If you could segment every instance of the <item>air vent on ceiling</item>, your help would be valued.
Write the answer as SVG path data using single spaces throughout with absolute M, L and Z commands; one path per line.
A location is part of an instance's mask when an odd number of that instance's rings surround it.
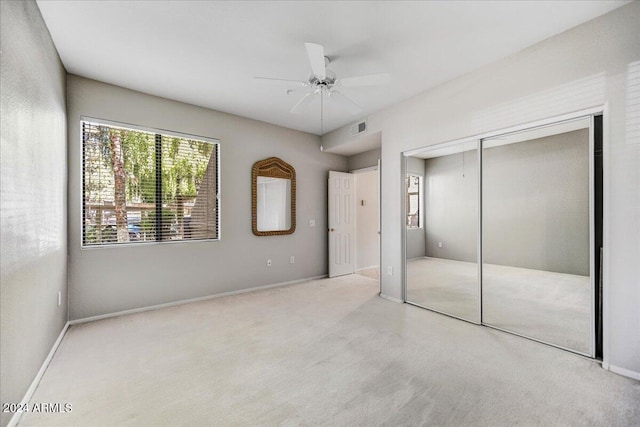
M 359 122 L 352 125 L 350 129 L 351 131 L 351 135 L 353 136 L 361 134 L 366 132 L 367 128 L 367 124 L 366 120 L 364 120 Z

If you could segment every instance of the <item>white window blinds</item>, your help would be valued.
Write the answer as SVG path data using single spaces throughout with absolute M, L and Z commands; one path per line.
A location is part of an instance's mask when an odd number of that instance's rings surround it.
M 83 246 L 171 241 L 218 239 L 219 233 L 219 173 L 219 144 L 187 136 L 179 136 L 90 121 L 82 121 L 83 161 Z

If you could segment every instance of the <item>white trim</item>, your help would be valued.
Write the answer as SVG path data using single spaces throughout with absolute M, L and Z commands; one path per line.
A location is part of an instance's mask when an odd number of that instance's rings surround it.
M 20 403 L 21 406 L 28 405 L 42 378 L 60 344 L 70 325 L 70 322 L 67 322 L 60 333 L 47 356 L 43 362 L 38 372 L 26 392 Z M 16 427 L 20 421 L 21 417 L 24 412 L 15 412 L 6 427 Z
M 477 286 L 478 300 L 478 323 L 482 325 L 483 319 L 483 203 L 483 159 L 484 139 L 477 140 L 476 150 L 477 154 L 477 182 L 476 199 L 478 212 L 477 225 L 477 244 L 476 248 L 477 276 L 478 288 Z
M 378 268 L 380 266 L 376 265 L 372 265 L 370 266 L 364 267 L 354 270 L 357 272 L 370 269 L 374 268 Z
M 424 146 L 420 148 L 406 151 L 401 154 L 405 157 L 413 157 L 416 155 L 431 151 L 439 150 L 444 148 L 453 147 L 464 144 L 469 142 L 473 142 L 475 143 L 481 139 L 485 139 L 483 136 L 479 135 L 477 136 L 467 137 L 455 140 Z
M 604 113 L 605 105 L 601 105 L 590 108 L 562 115 L 547 118 L 539 120 L 492 131 L 441 143 L 425 146 L 415 149 L 403 152 L 402 155 L 406 157 L 421 153 L 427 150 L 438 149 L 466 142 L 472 140 L 487 139 L 499 136 L 505 136 L 510 134 L 527 130 L 538 127 L 556 124 L 566 121 Z
M 104 124 L 110 126 L 136 131 L 140 131 L 154 134 L 161 133 L 168 136 L 190 139 L 197 139 L 214 144 L 219 144 L 221 139 L 198 135 L 179 132 L 160 128 L 141 126 L 139 125 L 122 122 L 81 115 L 80 117 L 81 121 L 85 121 L 98 124 Z
M 618 367 L 613 365 L 607 364 L 607 368 L 603 362 L 603 367 L 611 372 L 630 378 L 640 381 L 640 372 Z
M 95 321 L 110 318 L 149 311 L 202 301 L 228 296 L 246 293 L 254 291 L 262 290 L 296 284 L 319 279 L 326 278 L 326 274 L 306 278 L 266 285 L 254 287 L 233 291 L 199 297 L 143 307 L 121 311 L 72 320 L 67 323 L 73 325 Z
M 601 270 L 602 278 L 602 352 L 603 366 L 609 367 L 610 344 L 609 333 L 609 315 L 610 311 L 609 307 L 610 261 L 608 248 L 610 247 L 609 243 L 610 229 L 610 207 L 609 198 L 611 186 L 610 183 L 610 170 L 609 166 L 610 156 L 609 152 L 610 148 L 610 131 L 609 108 L 608 103 L 604 105 L 602 116 L 602 172 L 603 176 L 602 191 L 602 252 L 603 261 Z
M 400 187 L 400 194 L 401 198 L 400 209 L 401 221 L 400 219 L 401 233 L 401 260 L 402 264 L 400 281 L 401 283 L 401 302 L 407 302 L 407 263 L 408 265 L 407 256 L 407 238 L 406 215 L 406 185 L 407 163 L 408 162 L 407 157 L 401 154 L 401 164 Z M 380 295 L 384 297 L 381 292 Z
M 384 299 L 391 301 L 395 303 L 399 303 L 401 304 L 405 302 L 403 300 L 380 293 L 379 296 Z
M 382 293 L 382 233 L 382 223 L 381 219 L 382 207 L 382 186 L 381 177 L 382 179 L 381 170 L 381 160 L 380 157 L 377 161 L 377 222 L 378 228 L 377 232 L 378 236 L 378 257 L 379 273 L 378 277 L 379 285 L 379 293 Z
M 349 173 L 356 174 L 369 172 L 378 170 L 378 166 L 376 165 L 377 166 L 373 166 L 362 168 L 350 170 Z

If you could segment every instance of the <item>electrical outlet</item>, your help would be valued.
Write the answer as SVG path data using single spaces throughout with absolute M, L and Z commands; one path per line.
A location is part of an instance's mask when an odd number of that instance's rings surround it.
M 387 270 L 387 274 L 389 275 L 393 275 L 393 268 L 392 266 L 388 266 Z
M 439 248 L 443 248 L 443 243 L 442 242 L 438 242 L 438 246 Z
M 290 256 L 289 262 L 291 263 L 289 264 L 294 264 L 295 262 L 295 258 L 294 256 Z
M 61 291 L 58 291 L 57 300 L 57 306 L 61 306 L 62 300 L 62 298 Z
M 272 260 L 270 259 L 269 258 L 266 262 L 267 267 L 271 267 L 272 265 Z
M 315 227 L 316 225 L 316 223 L 314 219 L 310 220 L 309 221 L 309 227 Z

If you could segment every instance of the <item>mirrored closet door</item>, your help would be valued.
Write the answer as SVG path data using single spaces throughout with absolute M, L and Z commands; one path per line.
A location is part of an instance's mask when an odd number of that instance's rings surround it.
M 406 158 L 405 173 L 406 281 L 406 301 L 429 309 L 477 323 L 480 322 L 479 304 L 478 255 L 478 141 L 470 141 L 422 151 Z
M 592 347 L 592 298 L 590 246 L 590 181 L 590 117 L 484 140 L 482 148 L 482 281 L 483 323 L 581 353 L 590 355 Z
M 602 229 L 601 200 L 602 174 L 596 173 L 595 146 L 601 147 L 602 135 L 601 116 L 585 116 L 579 118 L 554 122 L 513 132 L 495 133 L 490 137 L 436 145 L 405 154 L 404 172 L 405 301 L 441 313 L 506 331 L 592 357 L 601 354 L 601 336 L 595 333 L 597 319 L 601 319 L 601 284 L 596 285 L 594 278 L 600 274 L 593 255 L 600 252 Z

